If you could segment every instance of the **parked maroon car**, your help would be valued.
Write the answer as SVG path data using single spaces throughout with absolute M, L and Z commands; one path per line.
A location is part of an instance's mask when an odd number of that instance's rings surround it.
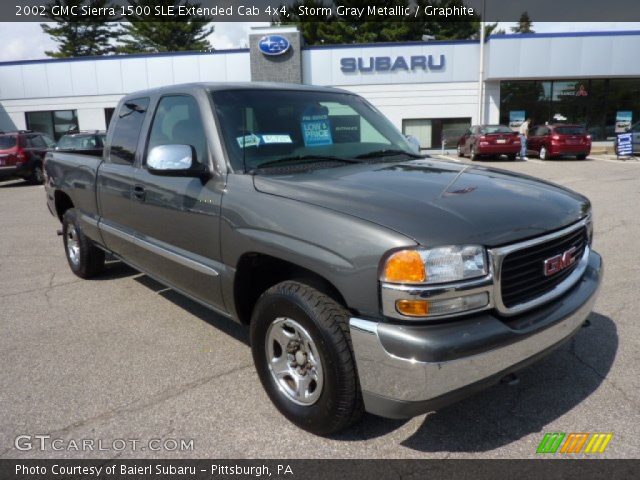
M 457 150 L 460 157 L 468 155 L 471 160 L 475 160 L 481 156 L 498 156 L 505 155 L 511 160 L 515 160 L 516 156 L 520 151 L 521 145 L 518 134 L 508 127 L 501 125 L 479 125 L 470 127 L 459 140 Z
M 592 142 L 591 137 L 583 126 L 577 125 L 555 124 L 557 125 L 543 125 L 532 128 L 527 142 L 527 150 L 533 152 L 538 155 L 541 160 L 545 160 L 565 156 L 575 156 L 581 160 L 586 158 L 590 154 Z
M 24 130 L 14 132 L 0 132 L 0 178 L 15 177 L 20 177 L 32 183 L 39 184 L 43 183 L 44 178 L 43 173 L 43 160 L 47 151 L 55 147 L 55 142 L 45 134 Z

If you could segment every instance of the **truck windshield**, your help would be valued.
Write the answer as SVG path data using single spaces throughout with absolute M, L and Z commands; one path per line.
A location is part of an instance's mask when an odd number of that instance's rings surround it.
M 403 135 L 377 110 L 358 96 L 344 93 L 256 89 L 211 92 L 216 112 L 221 125 L 224 140 L 233 168 L 247 172 L 262 168 L 308 164 L 315 162 L 328 162 L 340 165 L 377 158 L 406 160 L 404 159 L 417 156 Z

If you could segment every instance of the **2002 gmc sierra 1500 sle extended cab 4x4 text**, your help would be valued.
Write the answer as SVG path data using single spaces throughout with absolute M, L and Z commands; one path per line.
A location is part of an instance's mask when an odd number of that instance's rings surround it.
M 499 381 L 551 351 L 577 331 L 592 310 L 603 269 L 600 256 L 591 249 L 593 229 L 589 200 L 561 186 L 494 169 L 433 160 L 418 154 L 390 122 L 363 98 L 342 90 L 307 86 L 256 84 L 196 84 L 173 86 L 131 94 L 122 99 L 109 129 L 103 157 L 57 152 L 47 154 L 45 169 L 48 209 L 61 220 L 65 251 L 71 270 L 84 279 L 101 273 L 106 252 L 230 319 L 250 325 L 251 348 L 259 378 L 275 406 L 296 425 L 323 436 L 340 430 L 355 422 L 364 410 L 389 418 L 406 418 L 427 412 Z

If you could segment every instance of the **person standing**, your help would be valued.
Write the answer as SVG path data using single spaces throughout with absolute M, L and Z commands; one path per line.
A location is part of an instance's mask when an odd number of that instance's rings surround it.
M 521 144 L 520 160 L 528 160 L 527 155 L 526 157 L 527 151 L 527 141 L 531 119 L 527 118 L 519 127 L 519 137 Z

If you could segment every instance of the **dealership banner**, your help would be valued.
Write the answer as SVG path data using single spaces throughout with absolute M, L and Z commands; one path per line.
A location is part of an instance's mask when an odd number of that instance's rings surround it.
M 381 6 L 379 2 L 347 2 L 322 0 L 304 5 L 293 0 L 248 0 L 241 2 L 230 0 L 199 0 L 195 1 L 177 0 L 173 2 L 149 3 L 140 5 L 124 0 L 108 0 L 102 7 L 92 6 L 90 0 L 75 2 L 54 2 L 50 0 L 3 0 L 0 4 L 0 22 L 39 21 L 45 20 L 49 12 L 57 16 L 72 16 L 76 21 L 87 22 L 108 17 L 116 21 L 124 21 L 128 18 L 142 16 L 154 20 L 162 19 L 171 20 L 189 19 L 193 14 L 217 22 L 228 22 L 266 21 L 289 22 L 295 14 L 300 20 L 321 22 L 329 18 L 339 18 L 351 21 L 450 21 L 478 20 L 482 16 L 488 22 L 517 22 L 524 11 L 533 22 L 640 21 L 640 3 L 636 0 L 563 0 L 560 9 L 557 0 L 466 0 L 458 2 L 440 2 L 390 1 Z
M 520 480 L 545 480 L 598 479 L 617 480 L 637 478 L 640 474 L 640 460 L 586 460 L 578 459 L 556 460 L 371 460 L 176 460 L 108 460 L 50 460 L 0 460 L 0 479 L 7 480 L 31 479 L 52 480 L 93 479 L 97 480 L 194 479 L 216 479 L 220 478 L 251 479 L 264 477 L 276 480 L 284 479 L 319 480 L 344 479 L 356 480 L 421 479 L 437 480 L 442 479 L 508 479 L 516 477 Z

